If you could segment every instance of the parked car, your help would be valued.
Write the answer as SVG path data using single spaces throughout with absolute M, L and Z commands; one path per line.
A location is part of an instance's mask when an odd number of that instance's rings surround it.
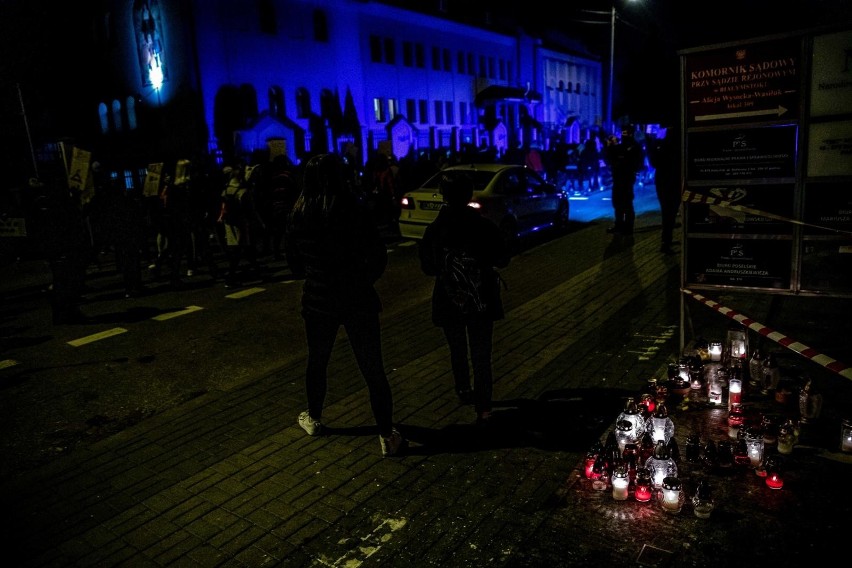
M 474 195 L 469 206 L 478 208 L 485 217 L 492 220 L 503 232 L 510 243 L 539 230 L 567 228 L 569 218 L 569 202 L 566 194 L 532 170 L 522 165 L 491 163 L 476 163 L 449 167 L 432 176 L 418 188 L 403 195 L 400 202 L 399 230 L 402 237 L 421 240 L 427 226 L 436 218 L 443 204 L 440 185 L 442 177 L 468 176 L 473 179 L 475 188 Z

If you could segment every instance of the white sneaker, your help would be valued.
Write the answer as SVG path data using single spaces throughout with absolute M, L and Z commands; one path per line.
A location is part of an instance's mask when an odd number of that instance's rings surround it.
M 387 438 L 380 436 L 380 443 L 383 457 L 396 456 L 408 446 L 408 442 L 404 439 L 399 431 L 395 427 L 392 430 L 391 436 Z
M 316 436 L 320 434 L 322 429 L 322 426 L 321 422 L 310 417 L 309 413 L 305 411 L 298 416 L 298 424 L 311 436 Z

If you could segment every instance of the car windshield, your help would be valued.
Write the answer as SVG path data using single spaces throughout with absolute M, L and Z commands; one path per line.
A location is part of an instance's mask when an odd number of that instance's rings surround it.
M 440 182 L 443 177 L 448 177 L 454 179 L 462 177 L 473 178 L 475 191 L 480 191 L 484 190 L 494 177 L 495 173 L 490 171 L 468 170 L 445 170 L 435 175 L 427 182 L 423 184 L 423 187 L 436 188 L 440 188 Z

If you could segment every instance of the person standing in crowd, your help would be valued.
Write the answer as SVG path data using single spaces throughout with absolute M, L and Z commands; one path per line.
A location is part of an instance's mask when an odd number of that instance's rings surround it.
M 122 276 L 126 298 L 135 297 L 143 294 L 145 290 L 142 280 L 141 264 L 142 258 L 142 251 L 145 246 L 144 213 L 141 198 L 136 190 L 124 188 L 117 178 L 105 187 L 104 218 L 105 238 L 114 248 L 116 267 Z
M 47 260 L 52 274 L 51 291 L 52 320 L 54 324 L 75 324 L 89 322 L 80 309 L 85 282 L 86 271 L 91 253 L 92 245 L 78 196 L 74 195 L 68 190 L 32 179 L 29 186 L 39 193 L 35 200 L 35 234 L 39 244 L 40 251 Z
M 288 264 L 294 274 L 305 278 L 301 303 L 308 349 L 306 377 L 307 410 L 298 415 L 298 423 L 311 437 L 322 433 L 322 412 L 327 391 L 328 367 L 338 330 L 342 325 L 347 334 L 360 370 L 368 387 L 371 408 L 377 424 L 383 457 L 398 455 L 408 444 L 393 423 L 393 397 L 384 367 L 379 314 L 383 306 L 374 285 L 384 272 L 388 263 L 387 251 L 365 201 L 355 193 L 346 174 L 348 170 L 341 158 L 332 154 L 321 154 L 310 159 L 305 166 L 302 178 L 302 190 L 292 211 L 284 244 Z
M 256 227 L 263 227 L 263 223 L 260 219 L 247 183 L 244 165 L 240 163 L 227 169 L 228 181 L 221 195 L 222 205 L 218 221 L 223 224 L 228 265 L 225 280 L 225 287 L 230 288 L 240 285 L 240 263 L 245 258 L 249 264 L 249 275 L 259 276 L 261 271 L 257 256 L 256 240 L 261 237 Z
M 494 322 L 504 317 L 499 276 L 495 269 L 508 266 L 510 259 L 509 247 L 498 227 L 468 205 L 473 196 L 474 181 L 466 176 L 452 178 L 444 176 L 441 183 L 441 190 L 445 204 L 432 224 L 427 227 L 419 246 L 419 255 L 422 269 L 425 274 L 435 277 L 432 299 L 432 321 L 443 330 L 450 352 L 450 361 L 457 395 L 462 404 L 474 403 L 478 425 L 488 425 L 491 417 L 493 392 L 492 351 Z M 470 387 L 470 372 L 468 358 L 468 346 L 473 370 L 473 392 Z
M 622 128 L 620 142 L 614 135 L 608 138 L 605 150 L 605 158 L 611 170 L 613 180 L 612 191 L 612 204 L 614 211 L 614 225 L 607 230 L 610 233 L 628 236 L 633 234 L 635 214 L 633 202 L 634 198 L 634 188 L 637 173 L 643 166 L 644 160 L 642 148 L 634 138 L 634 129 L 632 125 L 628 125 Z
M 648 145 L 648 156 L 650 164 L 655 170 L 655 188 L 660 206 L 661 220 L 661 246 L 660 251 L 664 254 L 672 254 L 673 234 L 681 201 L 680 155 L 675 133 L 666 128 L 660 128 L 656 137 L 651 139 Z

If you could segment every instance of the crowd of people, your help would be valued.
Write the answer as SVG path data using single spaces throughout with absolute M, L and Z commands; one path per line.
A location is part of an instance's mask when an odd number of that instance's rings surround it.
M 264 276 L 263 261 L 286 259 L 293 274 L 303 279 L 302 308 L 308 352 L 305 379 L 307 406 L 296 421 L 311 437 L 323 433 L 322 413 L 328 384 L 327 368 L 339 327 L 344 327 L 366 383 L 384 456 L 398 455 L 407 445 L 393 421 L 393 400 L 382 358 L 380 319 L 381 302 L 374 286 L 386 269 L 388 258 L 381 230 L 395 230 L 400 196 L 455 163 L 493 161 L 497 155 L 470 149 L 465 152 L 434 155 L 424 151 L 397 161 L 391 154 L 375 152 L 363 166 L 347 157 L 325 152 L 307 159 L 303 168 L 281 155 L 272 160 L 262 155 L 207 170 L 183 160 L 154 187 L 129 188 L 122 178 L 103 176 L 103 167 L 93 167 L 94 189 L 83 203 L 81 192 L 33 180 L 32 233 L 53 274 L 51 302 L 54 323 L 78 323 L 86 319 L 79 308 L 89 264 L 97 263 L 100 253 L 112 252 L 127 298 L 146 293 L 146 282 L 166 279 L 174 289 L 201 270 L 230 288 Z M 435 278 L 431 317 L 446 337 L 455 391 L 461 404 L 473 405 L 478 425 L 490 424 L 492 391 L 491 353 L 494 322 L 504 318 L 498 269 L 508 265 L 511 254 L 499 229 L 466 205 L 473 196 L 473 180 L 444 180 L 441 184 L 445 205 L 418 245 L 423 274 Z M 659 196 L 663 212 L 662 251 L 668 252 L 676 210 L 676 153 L 671 139 L 652 139 L 648 150 L 636 142 L 629 127 L 624 129 L 621 138 L 610 138 L 600 153 L 594 140 L 569 152 L 563 148 L 557 166 L 554 152 L 532 146 L 522 152 L 508 153 L 499 159 L 520 161 L 553 180 L 575 160 L 578 180 L 595 186 L 602 162 L 613 172 L 614 233 L 631 233 L 633 187 L 648 158 L 661 170 Z

